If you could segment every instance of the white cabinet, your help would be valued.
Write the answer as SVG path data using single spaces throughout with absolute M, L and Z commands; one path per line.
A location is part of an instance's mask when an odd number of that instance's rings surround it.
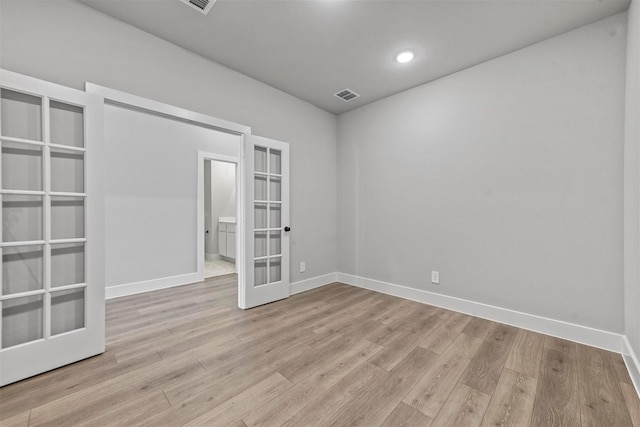
M 236 257 L 236 229 L 235 218 L 225 217 L 220 217 L 218 225 L 218 252 L 220 256 L 235 259 Z
M 225 223 L 219 223 L 218 230 L 218 254 L 221 256 L 226 256 L 227 237 L 227 233 L 226 228 L 227 224 Z

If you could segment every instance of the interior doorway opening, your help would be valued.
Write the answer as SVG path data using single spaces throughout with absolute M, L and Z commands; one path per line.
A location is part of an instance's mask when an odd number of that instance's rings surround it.
M 238 198 L 237 185 L 237 164 L 228 162 L 210 159 L 204 159 L 204 225 L 205 241 L 204 278 L 210 278 L 228 274 L 237 273 L 237 265 L 236 260 L 239 255 L 237 249 L 237 202 Z

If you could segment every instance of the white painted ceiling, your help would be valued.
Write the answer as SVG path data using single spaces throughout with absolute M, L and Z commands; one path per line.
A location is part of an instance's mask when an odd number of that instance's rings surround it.
M 338 114 L 393 94 L 455 72 L 626 10 L 630 0 L 376 0 L 218 0 L 207 16 L 176 0 L 78 0 L 85 4 L 145 31 L 311 103 L 327 111 Z M 394 59 L 398 51 L 412 49 L 417 55 L 411 63 L 399 64 Z M 332 95 L 346 87 L 362 96 L 347 103 Z

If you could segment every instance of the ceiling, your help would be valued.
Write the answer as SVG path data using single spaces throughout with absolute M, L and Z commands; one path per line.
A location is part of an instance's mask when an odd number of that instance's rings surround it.
M 218 0 L 207 16 L 176 0 L 79 0 L 80 2 L 154 35 L 302 99 L 332 113 L 339 114 L 390 95 L 433 80 L 581 26 L 624 11 L 629 7 L 629 0 L 389 0 Z M 412 62 L 403 65 L 395 61 L 395 55 L 406 48 L 417 54 Z M 347 87 L 361 95 L 348 103 L 333 94 Z

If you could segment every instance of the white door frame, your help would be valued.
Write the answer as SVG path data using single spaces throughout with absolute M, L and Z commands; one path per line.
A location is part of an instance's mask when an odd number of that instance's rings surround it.
M 244 186 L 242 168 L 240 157 L 229 156 L 203 151 L 198 151 L 198 165 L 197 213 L 198 245 L 197 255 L 198 257 L 198 273 L 204 281 L 205 236 L 204 217 L 205 209 L 204 202 L 205 198 L 204 189 L 204 165 L 207 160 L 236 164 L 235 180 L 236 198 L 236 271 L 238 275 L 238 284 L 240 290 L 240 284 L 245 282 L 243 273 L 245 248 L 244 245 Z
M 131 108 L 149 112 L 158 115 L 181 120 L 239 136 L 239 157 L 223 156 L 208 153 L 218 159 L 223 158 L 237 164 L 236 173 L 236 179 L 238 207 L 237 216 L 240 220 L 236 236 L 237 242 L 237 271 L 243 271 L 245 254 L 244 238 L 244 194 L 242 173 L 244 169 L 244 135 L 252 135 L 251 127 L 228 121 L 149 99 L 88 82 L 84 85 L 86 92 L 101 96 L 105 102 L 115 105 L 122 105 Z M 202 186 L 202 190 L 198 189 L 197 213 L 198 219 L 197 234 L 197 246 L 198 260 L 196 275 L 204 281 L 204 232 L 202 216 L 204 212 L 203 158 L 198 158 L 198 186 Z M 238 274 L 238 296 L 244 295 L 245 278 L 244 274 Z M 174 286 L 187 283 L 175 283 Z

